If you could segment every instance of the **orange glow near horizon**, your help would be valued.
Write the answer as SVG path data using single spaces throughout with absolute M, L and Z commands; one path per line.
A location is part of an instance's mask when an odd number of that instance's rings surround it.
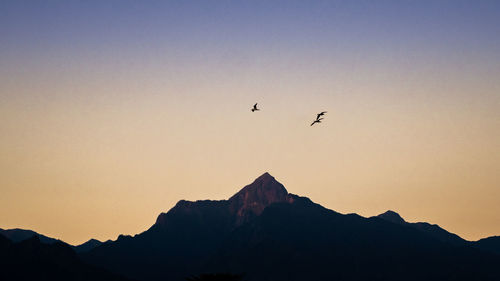
M 441 97 L 419 98 L 418 90 L 404 84 L 392 89 L 382 85 L 368 89 L 364 86 L 348 85 L 349 93 L 337 93 L 329 90 L 317 91 L 315 95 L 287 92 L 292 88 L 306 88 L 305 81 L 298 81 L 283 88 L 268 84 L 255 91 L 254 86 L 240 87 L 228 81 L 224 88 L 206 86 L 194 90 L 193 98 L 185 96 L 175 100 L 151 92 L 173 92 L 179 89 L 148 89 L 136 94 L 142 99 L 116 102 L 95 99 L 85 103 L 63 98 L 53 101 L 14 100 L 1 105 L 2 138 L 0 144 L 2 176 L 0 182 L 2 188 L 0 222 L 2 228 L 26 228 L 73 243 L 80 243 L 92 237 L 102 240 L 113 239 L 119 234 L 134 234 L 146 230 L 155 220 L 158 214 L 171 208 L 179 199 L 226 199 L 267 170 L 292 193 L 308 197 L 328 208 L 344 213 L 355 212 L 365 216 L 376 215 L 388 209 L 397 210 L 407 221 L 426 221 L 438 224 L 450 231 L 472 240 L 500 233 L 499 180 L 499 148 L 498 97 L 483 91 L 484 103 L 465 96 L 454 104 Z M 309 127 L 310 120 L 322 109 L 329 112 L 320 126 Z M 254 101 L 258 101 L 262 110 L 256 113 L 249 112 Z M 113 92 L 102 90 L 102 97 L 112 96 Z M 368 90 L 374 94 L 370 96 L 364 95 Z M 239 90 L 242 95 L 231 95 Z M 23 91 L 14 87 L 10 91 Z
M 93 237 L 100 240 L 115 239 L 120 234 L 136 234 L 150 228 L 159 213 L 168 211 L 179 200 L 226 199 L 267 171 L 285 186 L 290 193 L 306 196 L 327 208 L 343 213 L 355 213 L 369 217 L 392 209 L 410 222 L 423 221 L 435 224 L 468 240 L 474 240 L 500 234 L 500 66 L 498 36 L 489 36 L 500 25 L 492 10 L 477 21 L 473 8 L 464 12 L 469 20 L 454 19 L 452 13 L 428 14 L 414 20 L 401 18 L 408 9 L 393 14 L 391 9 L 380 9 L 364 14 L 364 10 L 336 7 L 328 15 L 323 8 L 312 11 L 291 7 L 288 15 L 280 10 L 261 9 L 257 21 L 244 7 L 232 14 L 223 9 L 196 14 L 198 9 L 184 8 L 177 18 L 153 13 L 162 9 L 145 7 L 141 11 L 149 16 L 141 21 L 135 7 L 99 14 L 91 10 L 78 14 L 85 6 L 69 13 L 40 19 L 26 14 L 22 23 L 7 25 L 0 20 L 0 34 L 7 39 L 0 51 L 0 228 L 24 228 L 77 245 Z M 328 111 L 323 122 L 312 127 L 310 123 L 319 111 Z M 256 101 L 262 111 L 253 113 L 249 110 Z M 419 13 L 433 13 L 434 9 L 421 9 Z M 12 11 L 12 22 L 20 18 Z

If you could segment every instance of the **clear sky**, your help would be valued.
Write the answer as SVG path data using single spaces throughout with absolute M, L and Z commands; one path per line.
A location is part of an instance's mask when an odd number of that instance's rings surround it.
M 291 191 L 339 212 L 373 216 L 392 208 L 409 221 L 429 221 L 470 240 L 500 234 L 500 1 L 104 1 L 0 1 L 0 228 L 27 228 L 72 243 L 81 243 L 92 237 L 102 240 L 115 239 L 118 234 L 136 234 L 150 227 L 159 213 L 169 210 L 179 199 L 226 199 L 267 170 Z M 309 126 L 316 112 L 329 111 L 322 124 Z M 261 112 L 249 112 L 254 103 L 259 102 Z

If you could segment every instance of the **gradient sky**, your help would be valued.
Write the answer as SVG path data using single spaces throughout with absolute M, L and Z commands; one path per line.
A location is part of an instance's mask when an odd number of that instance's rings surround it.
M 27 228 L 75 244 L 91 239 L 115 239 L 118 234 L 137 234 L 152 225 L 159 213 L 167 211 L 180 199 L 226 199 L 267 170 L 289 190 L 339 212 L 373 216 L 392 208 L 409 221 L 429 221 L 470 240 L 500 234 L 500 1 L 19 1 L 0 1 L 0 228 Z M 328 110 L 324 123 L 309 127 L 317 111 Z M 261 112 L 249 112 L 255 101 L 260 103 Z

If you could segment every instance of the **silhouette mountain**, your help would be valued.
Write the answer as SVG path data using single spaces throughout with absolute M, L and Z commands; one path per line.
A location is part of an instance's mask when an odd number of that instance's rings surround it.
M 51 238 L 38 233 L 31 230 L 28 230 L 16 228 L 15 229 L 11 229 L 3 230 L 5 229 L 0 229 L 0 235 L 2 235 L 14 242 L 20 242 L 24 240 L 26 240 L 35 236 L 39 237 L 39 240 L 43 243 L 48 244 L 52 244 L 60 240 L 52 238 Z
M 475 247 L 482 250 L 491 252 L 500 255 L 500 236 L 491 236 L 493 237 L 484 238 L 470 244 Z
M 62 242 L 61 240 L 45 236 L 34 231 L 16 228 L 14 229 L 9 229 L 5 230 L 0 228 L 0 235 L 4 236 L 13 242 L 20 242 L 29 239 L 33 237 L 38 237 L 41 243 L 49 244 L 53 244 L 57 242 Z M 78 253 L 88 251 L 103 243 L 95 239 L 91 239 L 86 242 L 80 245 L 75 246 L 69 245 L 71 247 Z
M 0 280 L 67 280 L 91 281 L 108 280 L 123 281 L 130 280 L 96 267 L 85 264 L 78 257 L 71 247 L 63 242 L 59 241 L 50 244 L 42 243 L 39 236 L 36 235 L 16 243 L 4 236 L 0 234 Z
M 77 246 L 72 246 L 72 248 L 76 251 L 74 252 L 80 253 L 87 252 L 98 246 L 102 244 L 102 242 L 98 240 L 94 239 L 91 239 L 86 242 Z
M 443 239 L 439 227 L 408 223 L 394 212 L 377 217 L 365 218 L 355 214 L 344 215 L 322 207 L 307 198 L 291 194 L 269 174 L 265 173 L 227 200 L 179 201 L 170 211 L 159 215 L 155 224 L 145 232 L 134 236 L 119 236 L 117 240 L 100 245 L 80 256 L 86 261 L 132 278 L 143 280 L 184 280 L 190 276 L 201 276 L 205 273 L 222 272 L 245 275 L 246 280 L 466 280 L 500 280 L 500 256 L 465 244 L 448 243 L 454 238 Z
M 462 246 L 467 244 L 468 242 L 457 235 L 449 232 L 434 224 L 430 224 L 425 222 L 409 223 L 404 220 L 399 214 L 390 210 L 386 212 L 377 216 L 378 217 L 396 224 L 408 226 L 412 227 L 440 241 Z
M 391 222 L 402 225 L 404 225 L 408 223 L 397 213 L 393 211 L 389 210 L 377 216 L 378 217 Z

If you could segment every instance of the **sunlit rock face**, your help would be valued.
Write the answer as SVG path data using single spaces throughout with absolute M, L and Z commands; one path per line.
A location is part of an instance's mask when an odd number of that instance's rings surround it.
M 208 200 L 191 201 L 181 200 L 167 213 L 162 213 L 158 218 L 156 224 L 164 228 L 172 227 L 172 217 L 179 216 L 188 216 L 193 220 L 204 222 L 213 215 L 219 218 L 225 217 L 224 221 L 230 224 L 230 228 L 240 225 L 261 214 L 265 208 L 274 203 L 286 202 L 290 203 L 294 203 L 294 195 L 288 193 L 284 186 L 280 183 L 272 176 L 266 172 L 258 178 L 252 183 L 243 188 L 228 200 L 222 200 L 218 201 Z
M 268 173 L 264 173 L 252 183 L 246 186 L 229 199 L 229 211 L 236 216 L 236 224 L 239 224 L 254 216 L 257 216 L 261 214 L 265 208 L 273 203 L 282 202 L 287 202 L 292 203 L 294 199 L 292 195 L 288 193 L 284 186 Z

